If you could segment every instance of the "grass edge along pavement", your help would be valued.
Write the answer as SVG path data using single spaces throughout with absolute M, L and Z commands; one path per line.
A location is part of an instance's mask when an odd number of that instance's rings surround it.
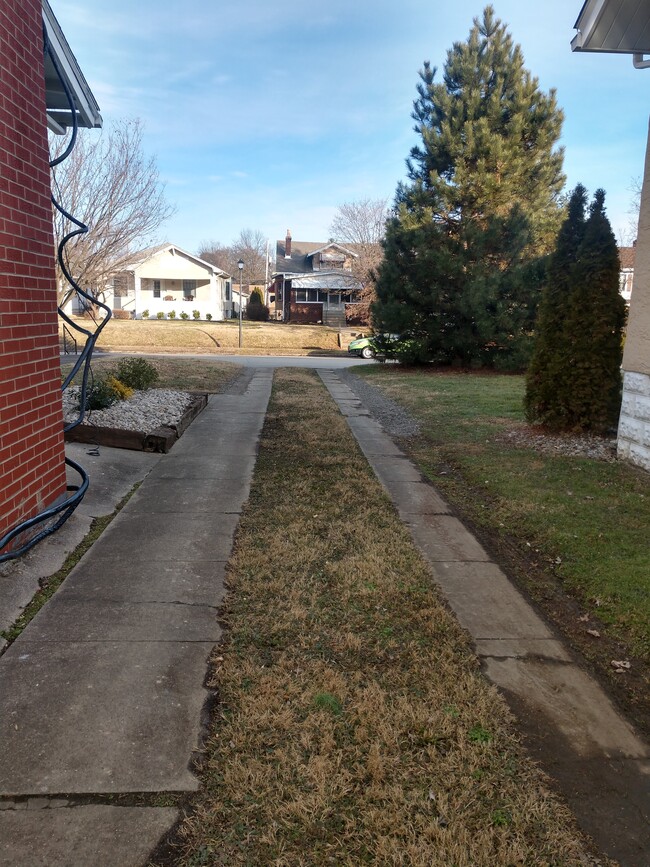
M 250 496 L 242 517 L 228 571 L 228 594 L 222 613 L 227 638 L 214 654 L 212 682 L 220 697 L 203 758 L 201 793 L 175 838 L 172 863 L 187 865 L 237 864 L 256 865 L 380 864 L 491 867 L 496 864 L 575 865 L 612 863 L 593 860 L 571 814 L 548 790 L 543 774 L 524 754 L 505 703 L 482 676 L 466 636 L 440 598 L 430 574 L 324 387 L 310 371 L 277 371 Z
M 137 482 L 121 500 L 110 514 L 93 518 L 88 532 L 82 540 L 66 557 L 60 569 L 50 576 L 40 581 L 40 588 L 25 607 L 20 615 L 8 629 L 0 631 L 0 635 L 7 643 L 0 651 L 0 656 L 7 650 L 59 588 L 76 565 L 102 534 L 128 502 L 140 486 L 141 482 Z
M 624 708 L 646 734 L 650 729 L 650 548 L 646 537 L 650 523 L 650 477 L 643 471 L 622 461 L 605 462 L 585 456 L 545 453 L 507 439 L 508 431 L 542 433 L 524 424 L 522 376 L 371 366 L 354 369 L 356 374 L 402 406 L 420 425 L 421 433 L 401 443 L 403 448 L 479 536 L 484 544 L 558 625 L 567 638 L 595 667 Z

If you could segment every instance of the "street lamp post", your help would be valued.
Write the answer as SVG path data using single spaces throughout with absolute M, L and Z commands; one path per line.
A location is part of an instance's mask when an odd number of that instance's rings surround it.
M 242 259 L 239 259 L 238 263 L 239 273 L 239 339 L 239 348 L 242 348 L 242 274 L 244 266 L 244 263 Z

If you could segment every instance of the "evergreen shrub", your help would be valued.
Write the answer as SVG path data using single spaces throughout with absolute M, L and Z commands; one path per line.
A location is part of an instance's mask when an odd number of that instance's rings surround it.
M 131 389 L 140 390 L 145 390 L 150 389 L 159 378 L 158 372 L 154 366 L 144 358 L 126 357 L 121 359 L 118 363 L 116 375 L 119 380 Z

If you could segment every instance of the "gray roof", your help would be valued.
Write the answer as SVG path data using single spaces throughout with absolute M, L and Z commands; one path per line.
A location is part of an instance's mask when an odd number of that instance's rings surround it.
M 339 271 L 331 272 L 326 272 L 320 271 L 312 274 L 293 278 L 291 284 L 293 288 L 328 290 L 336 292 L 343 291 L 354 291 L 362 288 L 361 282 L 351 274 Z
M 355 257 L 359 255 L 355 248 L 361 246 L 353 243 L 329 242 L 309 242 L 292 240 L 291 251 L 291 258 L 286 258 L 286 243 L 284 239 L 276 241 L 276 264 L 273 274 L 309 274 L 314 273 L 310 256 L 327 248 L 333 246 Z

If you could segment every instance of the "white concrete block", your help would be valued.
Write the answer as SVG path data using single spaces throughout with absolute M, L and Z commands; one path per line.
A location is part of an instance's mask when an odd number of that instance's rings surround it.
M 624 375 L 624 393 L 631 392 L 646 396 L 650 396 L 650 375 L 627 371 Z
M 636 465 L 650 472 L 650 448 L 645 447 L 633 444 L 630 448 L 629 460 Z
M 641 422 L 626 415 L 621 417 L 619 424 L 618 435 L 619 438 L 623 438 L 635 442 L 641 442 L 643 430 L 643 426 Z
M 639 421 L 650 422 L 650 397 L 640 396 L 636 396 L 634 412 L 630 414 Z

